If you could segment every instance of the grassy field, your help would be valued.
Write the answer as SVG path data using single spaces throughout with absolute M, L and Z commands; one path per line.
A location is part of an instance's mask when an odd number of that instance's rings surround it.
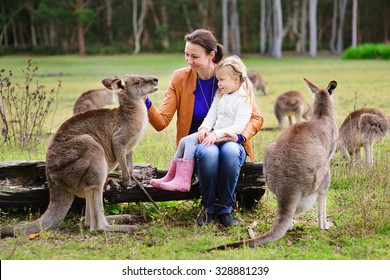
M 147 216 L 153 220 L 133 235 L 114 233 L 90 232 L 82 226 L 83 218 L 70 213 L 58 231 L 41 233 L 37 239 L 29 240 L 24 235 L 11 239 L 0 240 L 0 259 L 219 259 L 267 259 L 271 260 L 290 259 L 352 260 L 357 259 L 390 259 L 390 178 L 390 136 L 375 145 L 374 152 L 375 166 L 369 170 L 357 167 L 350 169 L 342 156 L 337 152 L 331 164 L 332 178 L 328 201 L 328 218 L 337 225 L 325 233 L 317 229 L 315 208 L 298 217 L 295 227 L 280 240 L 255 249 L 246 248 L 210 253 L 201 252 L 214 246 L 248 237 L 247 225 L 256 219 L 255 235 L 267 230 L 273 222 L 276 203 L 272 194 L 268 191 L 254 209 L 246 210 L 239 205 L 234 209 L 241 226 L 225 230 L 217 225 L 200 228 L 194 224 L 199 211 L 199 200 L 160 203 L 160 213 L 149 203 L 134 203 L 106 206 L 106 213 L 122 212 Z M 259 70 L 268 84 L 268 96 L 257 95 L 256 100 L 265 120 L 265 127 L 275 127 L 277 122 L 273 112 L 273 102 L 277 95 L 289 90 L 298 90 L 310 101 L 312 96 L 303 81 L 303 77 L 324 87 L 332 80 L 339 82 L 335 94 L 335 113 L 338 126 L 354 108 L 375 107 L 390 115 L 389 72 L 389 63 L 381 60 L 355 61 L 344 61 L 336 57 L 320 57 L 316 58 L 288 57 L 279 60 L 246 54 L 243 59 L 249 69 Z M 171 74 L 175 69 L 185 66 L 184 55 L 171 55 L 107 56 L 90 56 L 82 58 L 75 56 L 32 57 L 33 64 L 39 67 L 37 80 L 48 88 L 54 88 L 60 79 L 62 85 L 55 110 L 51 114 L 46 129 L 54 132 L 62 122 L 71 116 L 74 101 L 83 91 L 102 87 L 101 80 L 107 77 L 132 73 L 158 76 L 161 89 L 150 97 L 157 107 L 161 102 Z M 139 163 L 149 163 L 163 169 L 167 167 L 174 153 L 175 125 L 173 120 L 167 129 L 158 134 L 151 126 L 134 151 L 135 161 Z M 9 149 L 3 144 L 0 148 L 0 161 L 23 159 L 45 159 L 46 140 L 29 152 L 17 149 Z M 21 56 L 0 57 L 0 69 L 13 70 L 15 79 L 22 79 L 27 57 Z M 276 139 L 280 132 L 262 131 L 253 138 L 256 160 L 262 162 L 265 147 Z M 34 219 L 41 214 L 26 210 L 7 213 L 0 211 L 1 225 Z

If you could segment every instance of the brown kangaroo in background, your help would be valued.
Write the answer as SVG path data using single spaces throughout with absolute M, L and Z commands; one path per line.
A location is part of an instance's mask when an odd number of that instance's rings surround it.
M 383 113 L 377 109 L 371 108 L 361 108 L 349 114 L 342 124 L 339 130 L 339 134 L 338 147 L 348 159 L 353 162 L 355 158 L 361 164 L 361 148 L 363 147 L 365 151 L 365 162 L 366 166 L 371 167 L 373 166 L 373 146 L 376 141 L 384 138 L 388 134 L 390 127 L 389 118 Z
M 133 225 L 110 225 L 111 221 L 122 222 L 129 219 L 129 215 L 104 216 L 103 201 L 103 188 L 108 174 L 119 164 L 122 171 L 121 185 L 126 187 L 130 185 L 132 170 L 132 150 L 143 134 L 148 125 L 147 112 L 144 102 L 144 97 L 148 94 L 154 92 L 158 89 L 158 79 L 154 77 L 146 77 L 134 75 L 127 75 L 124 79 L 116 78 L 107 78 L 102 81 L 103 85 L 118 94 L 120 104 L 118 108 L 110 109 L 98 109 L 75 115 L 63 123 L 51 140 L 46 155 L 46 174 L 50 196 L 49 206 L 45 212 L 38 220 L 25 224 L 21 223 L 15 226 L 5 226 L 1 228 L 1 237 L 15 236 L 17 234 L 25 234 L 36 233 L 42 230 L 51 230 L 57 228 L 64 219 L 73 201 L 75 196 L 86 198 L 85 226 L 90 226 L 90 230 L 117 231 L 131 233 L 137 228 Z
M 254 88 L 258 91 L 259 90 L 261 90 L 265 96 L 266 95 L 267 95 L 266 83 L 264 81 L 261 75 L 256 71 L 253 70 L 248 72 L 248 77 L 252 83 Z
M 236 248 L 246 244 L 251 247 L 260 246 L 268 242 L 276 240 L 284 236 L 293 223 L 293 216 L 309 209 L 317 200 L 318 208 L 318 225 L 321 230 L 327 230 L 331 224 L 326 221 L 326 202 L 327 194 L 330 183 L 330 173 L 329 162 L 336 148 L 338 135 L 338 129 L 333 114 L 334 109 L 332 94 L 337 85 L 336 81 L 331 81 L 326 89 L 322 89 L 305 79 L 307 85 L 314 95 L 313 106 L 313 113 L 308 122 L 301 122 L 287 128 L 275 142 L 266 147 L 263 169 L 267 185 L 277 198 L 277 209 L 274 223 L 268 232 L 256 238 L 220 246 L 213 249 Z
M 283 129 L 286 115 L 288 118 L 290 127 L 293 124 L 292 119 L 293 115 L 295 117 L 297 122 L 300 122 L 303 117 L 306 121 L 310 117 L 311 113 L 311 107 L 309 103 L 305 99 L 302 94 L 296 91 L 288 91 L 278 96 L 275 101 L 274 106 L 274 112 L 278 121 L 277 129 Z
M 82 93 L 76 101 L 73 108 L 73 114 L 75 114 L 89 110 L 102 108 L 108 105 L 114 104 L 117 100 L 117 96 L 115 92 L 111 90 L 105 88 L 103 89 L 98 89 L 90 90 L 86 92 Z

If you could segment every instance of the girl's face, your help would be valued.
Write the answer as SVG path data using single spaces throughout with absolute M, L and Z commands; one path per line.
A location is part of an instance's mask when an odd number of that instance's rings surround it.
M 209 54 L 207 54 L 205 50 L 202 46 L 190 42 L 186 42 L 185 49 L 185 58 L 187 63 L 193 70 L 197 72 L 202 71 L 202 69 L 208 69 L 213 66 L 213 64 L 212 60 L 214 56 L 215 55 L 213 51 Z
M 224 94 L 229 94 L 234 92 L 237 91 L 240 86 L 240 77 L 236 75 L 232 76 L 228 71 L 229 71 L 228 67 L 223 67 L 219 69 L 218 69 L 216 73 L 216 77 L 218 81 L 218 87 L 221 93 Z

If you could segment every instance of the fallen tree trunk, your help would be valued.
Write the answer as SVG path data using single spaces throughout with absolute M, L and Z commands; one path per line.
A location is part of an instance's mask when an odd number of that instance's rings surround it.
M 12 208 L 21 208 L 28 207 L 35 210 L 45 210 L 49 202 L 49 192 L 46 179 L 44 161 L 13 161 L 11 162 L 0 162 L 0 209 L 6 211 Z M 162 201 L 183 200 L 196 198 L 200 197 L 199 185 L 197 181 L 193 182 L 190 192 L 172 192 L 154 188 L 149 183 L 150 179 L 163 177 L 166 173 L 166 170 L 159 170 L 149 164 L 134 164 L 133 176 L 144 188 L 152 199 L 157 202 Z M 263 195 L 265 191 L 262 170 L 262 163 L 253 162 L 247 162 L 242 168 L 236 190 L 236 201 L 246 208 L 252 207 Z M 120 172 L 114 170 L 109 176 L 104 194 L 104 201 L 111 203 L 138 202 L 148 202 L 150 199 L 137 184 L 133 179 L 131 186 L 125 189 L 119 186 Z M 76 198 L 72 208 L 80 209 L 85 206 L 85 199 Z

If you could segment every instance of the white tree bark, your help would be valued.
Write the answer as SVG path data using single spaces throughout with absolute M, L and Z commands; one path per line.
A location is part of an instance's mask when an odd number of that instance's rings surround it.
M 310 34 L 309 55 L 312 57 L 316 57 L 317 53 L 317 19 L 316 15 L 317 7 L 317 0 L 310 0 L 309 3 L 309 30 Z
M 232 49 L 232 53 L 239 56 L 241 55 L 240 36 L 240 27 L 238 14 L 237 9 L 237 0 L 231 0 L 231 25 Z
M 331 35 L 329 45 L 330 49 L 332 53 L 337 53 L 337 51 L 335 45 L 337 30 L 338 9 L 338 0 L 333 0 L 333 11 L 332 24 Z
M 301 22 L 300 31 L 301 29 L 300 35 L 298 52 L 302 54 L 306 53 L 306 48 L 307 30 L 307 9 L 308 5 L 307 4 L 307 0 L 303 0 L 302 3 L 301 16 Z
M 346 8 L 347 4 L 347 0 L 339 0 L 339 22 L 337 36 L 337 48 L 336 50 L 337 54 L 341 54 L 342 53 L 344 49 L 343 42 L 343 29 L 344 25 Z
M 142 4 L 140 17 L 137 21 L 137 0 L 133 0 L 133 27 L 135 42 L 135 48 L 133 52 L 135 55 L 140 53 L 141 49 L 141 45 L 140 43 L 144 27 L 144 20 L 146 16 L 147 10 L 147 0 L 142 0 Z
M 265 25 L 266 21 L 266 5 L 265 1 L 267 0 L 260 0 L 261 9 L 260 12 L 260 37 L 259 35 L 260 41 L 260 54 L 264 54 L 266 50 L 266 29 Z
M 273 10 L 274 12 L 273 22 L 274 30 L 274 40 L 272 56 L 276 58 L 281 58 L 282 56 L 282 46 L 283 34 L 282 15 L 282 11 L 281 0 L 274 0 Z
M 223 25 L 223 29 L 222 33 L 223 39 L 223 43 L 225 50 L 226 53 L 229 53 L 229 45 L 228 34 L 229 30 L 228 17 L 228 0 L 223 0 L 222 3 L 222 9 Z
M 356 47 L 357 45 L 357 30 L 358 12 L 358 0 L 353 0 L 352 20 L 352 47 Z

